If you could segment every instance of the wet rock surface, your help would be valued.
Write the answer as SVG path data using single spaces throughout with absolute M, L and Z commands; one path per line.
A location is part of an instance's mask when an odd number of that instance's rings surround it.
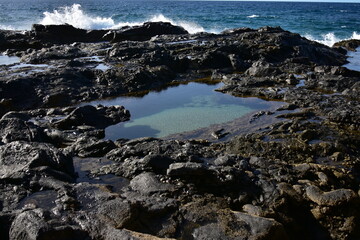
M 346 52 L 340 47 L 330 48 L 278 28 L 264 27 L 257 30 L 242 28 L 227 31 L 217 35 L 205 33 L 189 35 L 180 28 L 166 23 L 147 23 L 142 26 L 121 29 L 117 31 L 88 31 L 67 26 L 35 26 L 30 32 L 0 31 L 0 49 L 10 55 L 21 57 L 22 64 L 0 65 L 0 239 L 356 239 L 360 238 L 360 201 L 359 197 L 360 155 L 360 122 L 359 85 L 360 73 L 342 67 L 346 62 Z M 165 139 L 150 138 L 105 140 L 105 127 L 131 119 L 130 113 L 122 106 L 94 106 L 79 104 L 86 101 L 127 94 L 145 95 L 148 91 L 196 80 L 221 81 L 225 84 L 218 91 L 240 97 L 252 96 L 286 103 L 278 109 L 253 113 L 245 119 L 247 132 L 232 132 L 235 127 L 221 127 L 175 135 Z M 58 39 L 55 33 L 60 30 L 67 34 Z M 348 49 L 356 43 L 340 43 Z M 103 63 L 107 68 L 98 68 Z

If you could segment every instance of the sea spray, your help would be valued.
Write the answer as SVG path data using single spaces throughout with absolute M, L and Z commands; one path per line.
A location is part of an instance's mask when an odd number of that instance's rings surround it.
M 120 22 L 116 23 L 112 18 L 108 18 L 96 16 L 91 16 L 85 13 L 81 8 L 81 4 L 73 4 L 72 6 L 68 6 L 62 7 L 57 10 L 53 10 L 53 12 L 44 12 L 44 18 L 40 22 L 40 24 L 47 25 L 52 25 L 69 24 L 75 27 L 85 29 L 117 29 L 126 26 L 132 26 L 141 25 L 145 22 L 170 22 L 171 24 L 181 26 L 185 29 L 190 33 L 205 32 L 205 29 L 196 23 L 182 20 L 175 20 L 164 16 L 163 14 L 153 15 L 149 17 L 143 21 L 125 22 Z
M 108 28 L 115 25 L 114 21 L 110 18 L 92 17 L 84 13 L 81 9 L 81 4 L 74 4 L 70 7 L 66 6 L 67 7 L 62 7 L 58 10 L 54 10 L 53 12 L 44 12 L 45 17 L 41 20 L 40 24 L 47 25 L 52 25 L 69 24 L 73 26 L 78 28 L 89 29 L 97 29 Z
M 304 37 L 310 40 L 318 42 L 328 46 L 331 47 L 337 42 L 344 40 L 355 39 L 360 39 L 360 34 L 356 33 L 358 32 L 353 32 L 351 37 L 347 38 L 340 38 L 335 35 L 335 33 L 331 32 L 326 34 L 321 35 L 322 38 L 317 38 L 309 34 L 305 34 L 305 36 Z
M 181 20 L 177 21 L 168 18 L 161 14 L 154 16 L 148 21 L 153 22 L 160 22 L 158 21 L 165 22 L 170 22 L 171 24 L 180 26 L 187 30 L 191 34 L 199 32 L 205 32 L 205 29 L 199 25 L 195 23 Z
M 241 27 L 258 28 L 266 25 L 273 26 L 279 26 L 286 30 L 298 33 L 311 40 L 331 46 L 338 41 L 349 39 L 360 39 L 360 30 L 356 21 L 360 11 L 360 4 L 351 5 L 347 4 L 331 4 L 332 10 L 324 3 L 281 3 L 271 4 L 275 7 L 269 9 L 268 3 L 262 2 L 251 3 L 245 2 L 201 2 L 173 2 L 167 1 L 154 3 L 150 1 L 142 2 L 136 1 L 124 3 L 123 1 L 111 0 L 105 0 L 95 3 L 89 0 L 76 4 L 60 7 L 57 1 L 48 0 L 48 5 L 37 2 L 32 2 L 32 9 L 23 9 L 22 0 L 18 0 L 10 4 L 2 4 L 0 19 L 0 29 L 9 30 L 30 30 L 33 23 L 50 24 L 69 24 L 79 28 L 90 29 L 118 29 L 125 26 L 141 25 L 145 22 L 152 21 L 164 21 L 184 27 L 189 33 L 205 32 L 219 33 L 224 30 Z M 283 5 L 291 5 L 290 10 L 275 8 Z M 315 15 L 311 14 L 312 10 L 321 11 Z M 327 20 L 331 10 L 331 23 Z M 304 12 L 305 8 L 310 12 Z

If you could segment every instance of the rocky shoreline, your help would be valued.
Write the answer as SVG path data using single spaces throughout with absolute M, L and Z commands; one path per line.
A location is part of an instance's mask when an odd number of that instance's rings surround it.
M 49 26 L 35 25 L 31 31 L 23 32 L 0 30 L 0 50 L 11 56 L 18 56 L 21 62 L 0 66 L 0 227 L 0 239 L 270 239 L 360 239 L 360 200 L 359 196 L 360 170 L 360 72 L 341 67 L 347 62 L 347 50 L 354 50 L 360 45 L 358 41 L 341 42 L 330 48 L 279 28 L 265 27 L 258 29 L 238 28 L 218 34 L 200 33 L 191 35 L 180 27 L 161 22 L 109 31 L 77 29 L 69 25 Z M 131 113 L 122 106 L 103 106 L 77 105 L 84 102 L 127 94 L 145 94 L 150 91 L 192 81 L 224 82 L 224 86 L 216 91 L 240 97 L 256 97 L 272 101 L 281 101 L 285 104 L 277 109 L 259 112 L 245 118 L 246 124 L 235 122 L 220 129 L 212 128 L 172 136 L 166 139 L 153 138 L 105 140 L 105 127 L 131 119 Z

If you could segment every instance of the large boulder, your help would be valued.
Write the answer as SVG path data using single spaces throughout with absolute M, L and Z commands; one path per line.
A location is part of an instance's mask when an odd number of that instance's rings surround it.
M 157 35 L 184 34 L 188 34 L 188 32 L 183 28 L 179 26 L 175 26 L 168 22 L 146 22 L 141 26 L 127 27 L 123 28 L 118 31 L 114 32 L 114 36 L 112 40 L 114 42 L 118 42 L 126 40 L 139 41 L 144 41 L 148 40 L 152 37 Z
M 37 39 L 45 42 L 65 44 L 65 43 L 82 42 L 96 42 L 103 41 L 103 37 L 109 30 L 88 30 L 76 28 L 71 25 L 66 24 L 62 25 L 49 25 L 33 24 L 31 34 Z
M 0 50 L 3 51 L 10 49 L 23 50 L 30 49 L 28 48 L 38 49 L 42 47 L 42 45 L 40 42 L 30 38 L 31 37 L 27 34 L 23 34 L 23 32 L 21 31 L 4 30 L 0 30 Z
M 23 212 L 16 217 L 11 226 L 9 237 L 9 239 L 14 240 L 25 240 L 48 239 L 58 239 L 56 240 L 65 239 L 72 240 L 79 239 L 89 239 L 88 234 L 77 226 L 69 225 L 55 226 L 60 224 L 46 222 L 48 213 L 43 211 L 42 209 L 35 209 L 33 210 Z
M 54 124 L 57 128 L 62 129 L 71 129 L 75 127 L 85 125 L 92 126 L 98 128 L 104 128 L 110 125 L 129 120 L 130 116 L 129 111 L 122 106 L 117 106 L 105 107 L 100 105 L 96 107 L 89 105 L 79 107 L 72 111 L 67 117 L 56 122 Z
M 21 113 L 17 118 L 16 112 L 9 112 L 0 119 L 0 134 L 1 138 L 0 138 L 3 143 L 8 143 L 14 141 L 42 142 L 45 141 L 45 135 L 43 129 L 31 122 L 26 120 L 27 115 L 24 115 L 26 119 L 22 119 Z
M 350 189 L 337 189 L 332 191 L 326 192 L 321 191 L 318 187 L 314 186 L 310 186 L 306 188 L 306 194 L 309 199 L 319 205 L 326 206 L 336 206 L 353 201 L 357 198 L 358 198 L 354 191 Z

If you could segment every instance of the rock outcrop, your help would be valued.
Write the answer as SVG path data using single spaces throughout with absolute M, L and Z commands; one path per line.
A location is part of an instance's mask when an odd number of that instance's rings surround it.
M 360 239 L 359 163 L 360 159 L 360 121 L 359 72 L 341 67 L 347 62 L 346 51 L 341 47 L 356 48 L 356 42 L 339 43 L 333 49 L 279 28 L 265 27 L 258 29 L 239 28 L 218 34 L 201 33 L 190 35 L 182 28 L 166 23 L 146 23 L 142 26 L 124 28 L 117 30 L 90 30 L 77 29 L 69 25 L 51 26 L 34 25 L 33 29 L 25 34 L 14 31 L 0 31 L 0 50 L 20 58 L 23 64 L 0 65 L 0 239 L 260 239 Z M 246 134 L 237 134 L 226 128 L 201 130 L 161 139 L 154 138 L 126 139 L 121 138 L 116 141 L 104 139 L 106 127 L 131 119 L 130 112 L 121 106 L 84 105 L 83 102 L 126 94 L 144 95 L 151 91 L 197 80 L 212 82 L 223 81 L 223 86 L 218 91 L 240 97 L 256 97 L 285 103 L 281 108 L 249 114 Z M 107 68 L 98 68 L 101 63 Z

